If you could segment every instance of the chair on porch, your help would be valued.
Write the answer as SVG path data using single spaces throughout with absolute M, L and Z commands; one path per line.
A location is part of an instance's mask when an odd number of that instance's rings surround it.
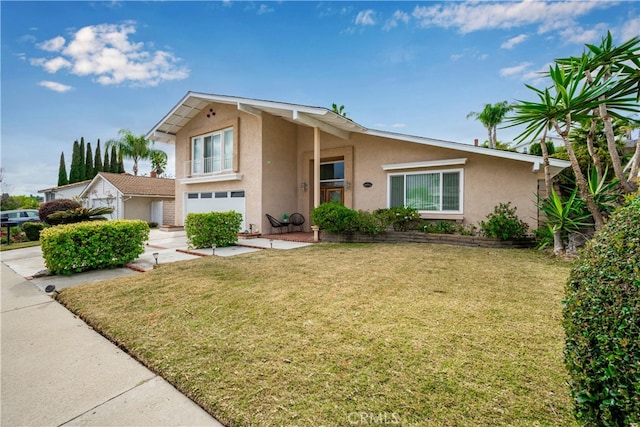
M 296 227 L 299 227 L 300 231 L 304 231 L 303 224 L 305 223 L 305 219 L 303 215 L 299 213 L 294 213 L 289 217 L 289 221 L 292 226 L 292 230 L 295 230 Z
M 289 223 L 284 223 L 279 221 L 279 220 L 272 216 L 268 214 L 265 215 L 268 219 L 270 223 L 272 229 L 272 233 L 274 228 L 277 228 L 280 233 L 282 233 L 282 228 L 286 228 L 288 232 L 288 229 Z

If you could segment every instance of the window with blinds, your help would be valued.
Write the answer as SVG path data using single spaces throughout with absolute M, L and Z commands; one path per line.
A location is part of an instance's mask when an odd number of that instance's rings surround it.
M 389 176 L 389 207 L 412 207 L 419 211 L 434 212 L 443 212 L 458 213 L 462 211 L 462 190 L 461 181 L 462 169 L 453 171 L 441 171 L 425 173 L 416 173 L 394 174 Z

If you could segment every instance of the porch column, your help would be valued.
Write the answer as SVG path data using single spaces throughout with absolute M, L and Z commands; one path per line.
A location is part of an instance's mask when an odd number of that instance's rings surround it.
M 320 206 L 320 157 L 320 130 L 318 127 L 314 127 L 314 163 L 313 161 L 314 169 L 314 208 Z

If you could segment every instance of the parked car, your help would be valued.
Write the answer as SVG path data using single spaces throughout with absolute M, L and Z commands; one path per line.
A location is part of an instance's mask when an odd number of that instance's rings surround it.
M 38 210 L 30 209 L 22 209 L 18 210 L 13 210 L 3 211 L 0 213 L 0 217 L 2 224 L 9 222 L 21 227 L 25 222 L 40 222 Z

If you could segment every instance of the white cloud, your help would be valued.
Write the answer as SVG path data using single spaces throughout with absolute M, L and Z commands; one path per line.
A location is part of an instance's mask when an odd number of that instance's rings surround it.
M 274 10 L 274 9 L 265 4 L 261 4 L 258 8 L 257 13 L 259 15 L 261 15 L 273 12 Z
M 63 93 L 68 91 L 72 89 L 72 87 L 70 86 L 55 82 L 49 81 L 39 81 L 38 85 L 54 91 L 57 92 Z
M 512 67 L 502 68 L 499 72 L 500 75 L 504 77 L 509 77 L 515 75 L 522 74 L 526 69 L 532 65 L 530 62 L 524 62 Z
M 609 28 L 604 24 L 597 24 L 591 29 L 586 30 L 579 26 L 575 26 L 560 30 L 561 40 L 566 43 L 580 44 L 593 43 L 599 42 L 606 33 Z
M 640 34 L 640 18 L 636 18 L 627 20 L 621 30 L 620 35 L 623 43 L 629 40 L 634 37 L 638 37 Z
M 164 81 L 182 79 L 189 77 L 189 70 L 178 65 L 180 59 L 166 51 L 148 51 L 142 42 L 132 42 L 129 37 L 135 33 L 135 27 L 131 23 L 120 25 L 104 24 L 83 27 L 72 36 L 68 43 L 60 35 L 37 46 L 44 50 L 60 52 L 60 56 L 51 59 L 37 58 L 31 60 L 32 65 L 42 67 L 50 73 L 55 73 L 63 69 L 69 69 L 71 73 L 81 76 L 94 76 L 97 82 L 103 85 L 107 85 L 127 83 L 140 86 L 155 86 Z
M 518 44 L 522 43 L 523 42 L 529 38 L 526 34 L 521 34 L 508 40 L 501 45 L 501 48 L 506 49 L 511 49 Z
M 355 22 L 356 25 L 370 26 L 375 25 L 375 16 L 374 18 L 375 13 L 372 9 L 368 9 L 359 12 L 356 17 Z
M 46 41 L 37 45 L 41 49 L 46 51 L 55 52 L 59 51 L 64 45 L 66 41 L 63 36 L 58 36 L 54 38 Z
M 612 6 L 613 2 L 592 2 L 560 1 L 546 2 L 534 0 L 523 0 L 519 1 L 499 2 L 493 3 L 473 1 L 443 3 L 429 6 L 416 6 L 412 14 L 414 18 L 418 19 L 422 27 L 431 27 L 456 28 L 462 33 L 499 28 L 503 29 L 519 27 L 523 25 L 538 24 L 544 33 L 544 28 L 552 28 L 561 23 L 566 27 L 572 25 L 575 18 L 598 8 L 604 8 Z
M 398 27 L 399 23 L 408 24 L 410 17 L 408 13 L 401 11 L 395 11 L 391 19 L 388 20 L 383 27 L 383 31 L 388 31 L 392 29 Z
M 540 82 L 545 79 L 548 75 L 550 67 L 555 64 L 549 63 L 545 64 L 538 69 L 529 71 L 523 74 L 522 80 L 536 82 L 534 83 Z

